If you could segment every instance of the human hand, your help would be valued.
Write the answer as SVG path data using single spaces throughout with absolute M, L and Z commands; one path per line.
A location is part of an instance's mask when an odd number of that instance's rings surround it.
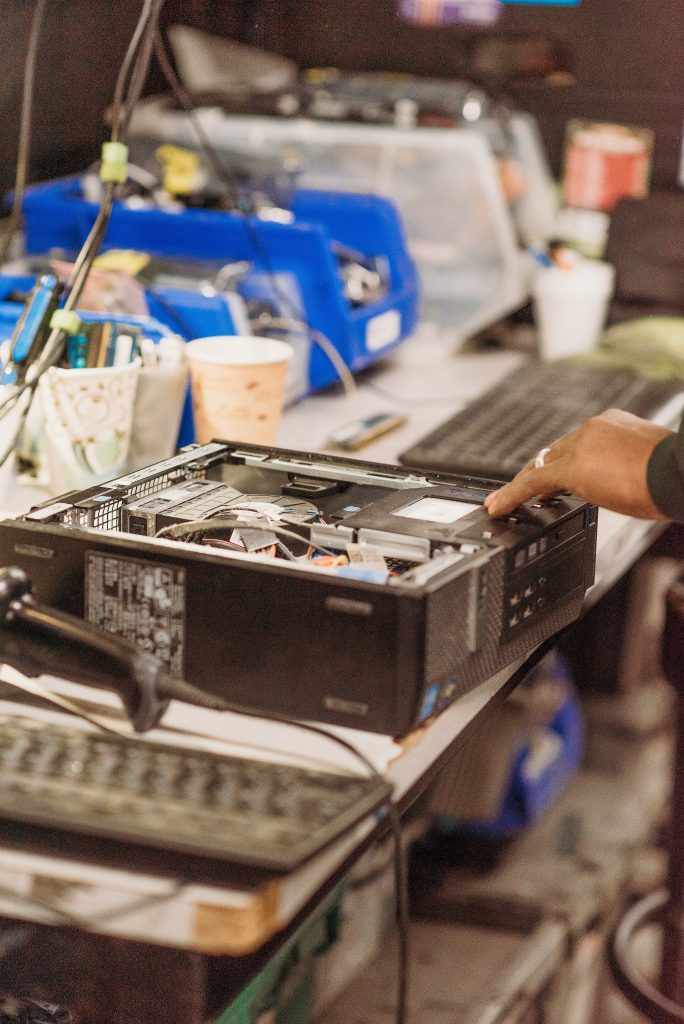
M 647 466 L 652 451 L 661 440 L 673 432 L 621 410 L 611 409 L 584 422 L 580 427 L 554 442 L 521 470 L 511 482 L 487 496 L 485 506 L 490 514 L 496 517 L 506 515 L 523 502 L 534 496 L 546 498 L 561 491 L 571 491 L 590 502 L 621 513 L 647 519 L 666 519 L 654 502 L 647 487 Z

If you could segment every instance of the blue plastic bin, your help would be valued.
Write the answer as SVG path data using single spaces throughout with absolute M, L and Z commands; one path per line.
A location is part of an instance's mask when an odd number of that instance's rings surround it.
M 322 332 L 333 344 L 353 373 L 363 369 L 394 347 L 414 329 L 418 314 L 418 275 L 407 248 L 403 224 L 395 205 L 386 198 L 370 195 L 300 190 L 294 194 L 292 210 L 294 223 L 285 224 L 237 214 L 191 209 L 176 213 L 156 209 L 132 210 L 116 202 L 103 247 L 137 249 L 165 258 L 235 261 L 246 260 L 262 274 L 290 275 L 296 283 L 302 308 L 283 309 L 283 316 L 303 316 L 310 327 Z M 96 217 L 97 205 L 83 200 L 80 178 L 75 176 L 30 187 L 23 198 L 27 251 L 42 254 L 58 248 L 72 253 L 80 249 Z M 370 258 L 383 257 L 388 269 L 389 287 L 386 296 L 354 309 L 345 296 L 334 251 L 335 242 Z M 337 380 L 336 371 L 322 351 L 312 346 L 309 377 L 311 391 L 324 387 Z
M 443 836 L 478 836 L 490 839 L 502 839 L 515 835 L 535 820 L 559 795 L 580 767 L 584 745 L 584 727 L 582 709 L 567 664 L 558 652 L 554 652 L 546 658 L 552 660 L 552 670 L 557 680 L 565 685 L 565 695 L 550 721 L 537 729 L 537 739 L 547 740 L 547 750 L 553 753 L 544 757 L 541 762 L 535 761 L 536 753 L 534 740 L 522 738 L 514 757 L 507 786 L 503 794 L 498 814 L 491 820 L 475 821 L 439 816 L 434 823 L 437 830 Z M 534 670 L 529 680 L 534 681 Z

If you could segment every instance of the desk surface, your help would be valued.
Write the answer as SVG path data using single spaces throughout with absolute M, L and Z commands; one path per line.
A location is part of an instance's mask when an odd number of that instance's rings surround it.
M 50 923 L 81 923 L 90 930 L 210 953 L 241 955 L 260 947 L 300 911 L 374 831 L 378 824 L 370 818 L 288 877 L 272 878 L 254 888 L 184 884 L 169 879 L 0 848 L 0 914 Z M 358 456 L 377 462 L 395 462 L 398 453 L 518 365 L 523 356 L 517 352 L 457 353 L 443 337 L 417 334 L 361 382 L 355 394 L 332 393 L 314 397 L 286 411 L 278 436 L 279 446 L 325 452 L 325 439 L 332 429 L 379 410 L 400 410 L 409 417 L 405 426 L 367 446 Z M 477 687 L 431 723 L 399 743 L 389 738 L 341 729 L 394 783 L 398 800 L 414 787 L 491 703 L 499 700 L 522 660 Z M 204 732 L 220 741 L 252 743 L 294 754 L 301 750 L 302 736 L 289 727 L 172 705 L 164 724 Z M 589 599 L 603 593 L 654 540 L 661 526 L 601 511 L 599 521 L 597 580 Z M 308 754 L 341 760 L 344 752 L 319 749 L 317 738 L 306 739 Z M 20 511 L 36 499 L 18 488 L 9 512 Z

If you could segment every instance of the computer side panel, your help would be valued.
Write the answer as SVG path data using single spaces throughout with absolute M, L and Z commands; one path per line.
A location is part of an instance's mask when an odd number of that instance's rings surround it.
M 36 599 L 125 637 L 164 660 L 173 671 L 195 685 L 248 708 L 397 735 L 411 726 L 420 685 L 422 614 L 421 601 L 404 601 L 376 586 L 321 575 L 299 574 L 188 550 L 116 535 L 8 520 L 0 525 L 0 564 L 21 566 L 32 580 Z M 399 700 L 395 671 L 401 679 Z

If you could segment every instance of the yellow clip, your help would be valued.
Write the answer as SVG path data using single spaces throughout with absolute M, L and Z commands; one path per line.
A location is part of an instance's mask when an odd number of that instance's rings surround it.
M 197 152 L 168 144 L 159 147 L 156 151 L 156 156 L 164 164 L 163 183 L 164 189 L 172 195 L 189 195 L 197 188 L 199 180 L 200 160 Z
M 114 183 L 122 183 L 126 181 L 128 172 L 128 148 L 124 143 L 110 141 L 103 144 L 101 154 L 100 178 L 103 182 Z
M 75 310 L 58 309 L 53 312 L 50 322 L 50 328 L 60 330 L 71 336 L 78 334 L 81 327 L 81 319 Z

